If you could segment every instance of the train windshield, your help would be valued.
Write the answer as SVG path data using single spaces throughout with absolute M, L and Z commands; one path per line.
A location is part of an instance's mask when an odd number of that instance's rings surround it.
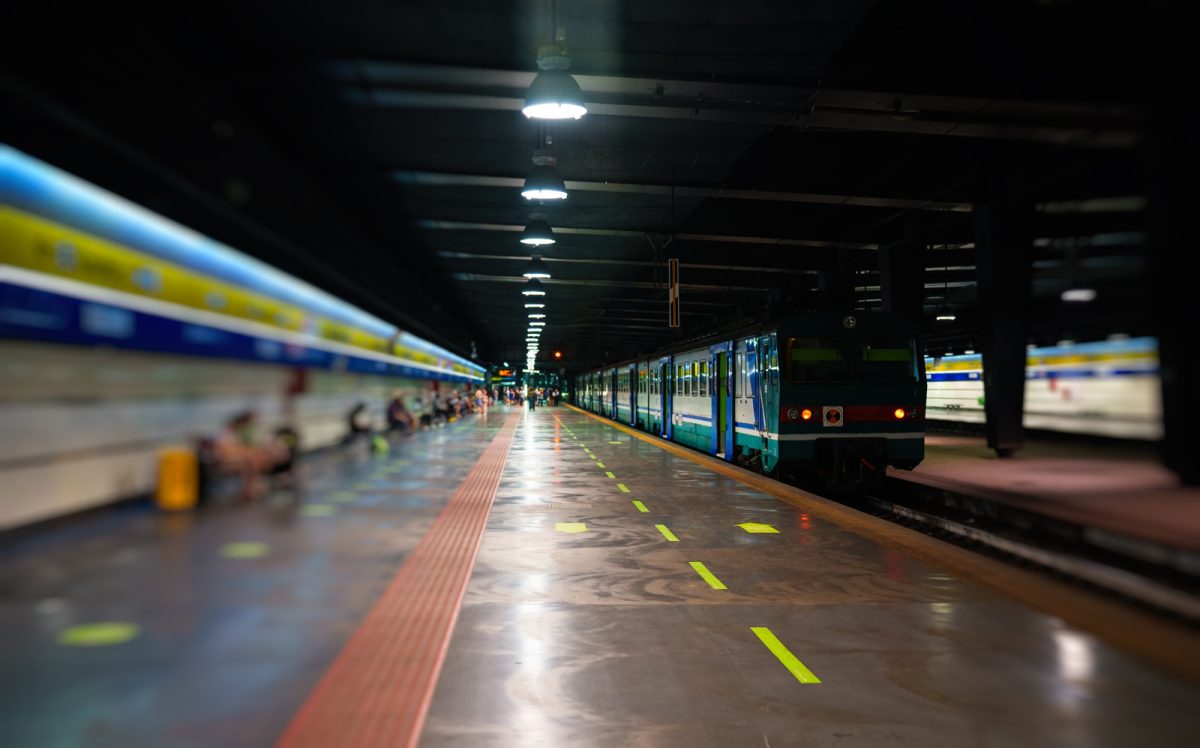
M 914 342 L 911 338 L 897 337 L 872 337 L 855 339 L 857 377 L 859 381 L 872 382 L 910 383 L 916 381 L 918 373 L 914 348 Z
M 787 348 L 787 377 L 789 381 L 814 383 L 825 382 L 844 382 L 851 378 L 851 358 L 848 338 L 789 338 Z
M 854 381 L 900 383 L 916 382 L 918 373 L 913 339 L 904 337 L 876 337 L 832 338 L 802 337 L 787 340 L 786 374 L 788 381 L 798 383 L 841 383 Z

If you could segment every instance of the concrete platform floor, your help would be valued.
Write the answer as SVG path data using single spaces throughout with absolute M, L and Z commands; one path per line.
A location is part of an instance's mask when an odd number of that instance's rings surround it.
M 1153 447 L 1123 444 L 1075 443 L 1068 441 L 1032 441 L 1014 457 L 1002 459 L 986 448 L 983 437 L 929 434 L 926 440 L 926 460 L 913 471 L 892 470 L 889 475 L 988 498 L 1025 510 L 1190 551 L 1200 551 L 1200 488 L 1181 486 L 1175 475 L 1158 462 Z
M 1193 745 L 1200 732 L 1200 686 L 1182 682 L 1046 614 L 1041 614 L 576 412 L 547 408 L 526 415 L 518 427 L 425 724 L 422 746 L 753 746 L 818 745 L 1013 746 Z M 328 464 L 312 477 L 304 503 L 219 508 L 191 518 L 122 509 L 50 526 L 0 550 L 0 746 L 261 746 L 274 742 L 498 430 L 502 419 L 466 421 L 406 440 L 389 458 Z M 71 625 L 120 620 L 141 627 L 133 640 L 110 646 L 64 646 L 59 638 Z M 227 558 L 234 542 L 266 543 L 265 557 Z M 752 627 L 768 628 L 779 644 L 771 651 Z M 767 525 L 778 533 L 748 533 L 744 523 Z

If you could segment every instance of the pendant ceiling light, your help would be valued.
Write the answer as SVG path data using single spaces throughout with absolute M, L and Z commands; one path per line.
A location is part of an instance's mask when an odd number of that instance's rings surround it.
M 546 294 L 540 281 L 535 278 L 531 278 L 526 283 L 521 293 L 526 296 L 545 296 Z
M 531 260 L 530 264 L 524 272 L 523 276 L 530 279 L 547 279 L 551 277 L 550 273 L 546 264 L 540 257 L 535 255 Z
M 567 119 L 579 119 L 588 112 L 579 83 L 564 69 L 544 69 L 538 73 L 528 90 L 525 105 L 522 111 L 527 118 L 556 120 Z
M 531 319 L 544 319 L 548 315 L 541 313 L 531 313 L 527 315 Z
M 943 272 L 944 285 L 943 298 L 943 302 L 936 316 L 936 321 L 941 322 L 951 322 L 956 320 L 956 315 L 949 303 L 948 288 L 948 267 L 944 267 Z
M 528 324 L 532 327 L 544 327 L 546 323 L 543 321 L 532 321 Z
M 521 195 L 528 200 L 559 200 L 567 198 L 567 193 L 563 179 L 554 167 L 552 158 L 551 163 L 535 165 L 527 175 L 522 190 Z
M 520 243 L 532 246 L 541 246 L 555 244 L 555 240 L 552 229 L 548 222 L 542 219 L 532 219 L 527 225 L 523 231 L 520 239 Z
M 530 309 L 541 309 L 545 307 L 545 303 L 525 303 L 523 308 Z
M 567 72 L 571 63 L 565 43 L 565 29 L 559 27 L 557 7 L 555 3 L 551 8 L 551 26 L 554 36 L 552 43 L 539 47 L 537 59 L 538 73 L 528 89 L 525 104 L 522 110 L 526 117 L 533 119 L 559 120 L 564 119 L 579 119 L 588 112 L 579 83 Z

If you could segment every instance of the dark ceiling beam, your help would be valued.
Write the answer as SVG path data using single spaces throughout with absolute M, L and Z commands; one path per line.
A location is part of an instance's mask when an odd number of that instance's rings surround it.
M 624 288 L 662 289 L 662 285 L 647 281 L 587 279 L 552 279 L 541 280 L 542 285 L 561 285 Z M 709 292 L 718 293 L 739 292 L 760 293 L 771 290 L 771 288 L 727 285 L 680 283 L 681 289 L 696 292 Z M 487 275 L 470 273 L 454 273 L 455 280 L 470 282 L 513 283 L 525 283 L 527 279 L 520 277 Z
M 789 238 L 701 233 L 680 233 L 673 236 L 675 240 L 740 244 L 864 250 L 877 250 L 879 245 L 874 243 L 816 240 Z M 435 219 L 417 219 L 414 224 L 419 228 L 430 230 L 469 230 L 519 232 L 525 229 L 522 225 L 439 220 Z M 555 234 L 640 238 L 646 237 L 654 232 L 626 230 L 573 228 L 554 226 Z
M 1096 147 L 1131 147 L 1139 141 L 1137 129 L 1145 115 L 1129 107 L 1077 102 L 1040 101 L 793 86 L 785 86 L 575 74 L 593 115 L 675 119 L 783 126 L 1033 141 Z M 323 64 L 323 74 L 341 86 L 344 98 L 353 103 L 377 106 L 429 109 L 467 109 L 520 110 L 535 72 L 367 60 L 335 60 Z
M 788 274 L 807 274 L 816 275 L 818 271 L 811 270 L 775 267 L 726 265 L 680 262 L 680 268 L 687 269 L 709 270 L 727 272 L 746 272 Z M 539 255 L 548 264 L 577 264 L 614 265 L 644 267 L 663 267 L 665 263 L 656 263 L 652 261 L 625 260 L 608 258 L 558 258 Z M 532 254 L 528 255 L 493 255 L 461 252 L 439 251 L 437 256 L 449 259 L 528 262 Z
M 630 183 L 626 182 L 603 181 L 565 180 L 567 191 L 581 191 L 644 196 L 676 197 L 683 199 L 723 199 L 831 205 L 847 205 L 896 209 L 965 212 L 970 212 L 973 206 L 967 202 L 949 202 L 881 197 L 739 189 L 719 187 Z M 436 187 L 462 186 L 467 187 L 522 188 L 525 178 L 490 175 L 476 175 L 407 170 L 394 170 L 390 176 L 400 184 Z

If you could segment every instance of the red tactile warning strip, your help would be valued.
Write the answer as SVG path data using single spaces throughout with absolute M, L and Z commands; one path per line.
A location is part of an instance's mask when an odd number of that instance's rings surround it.
M 520 417 L 510 416 L 401 569 L 304 704 L 280 739 L 279 746 L 290 748 L 305 746 L 416 746 L 422 728 L 513 437 Z

